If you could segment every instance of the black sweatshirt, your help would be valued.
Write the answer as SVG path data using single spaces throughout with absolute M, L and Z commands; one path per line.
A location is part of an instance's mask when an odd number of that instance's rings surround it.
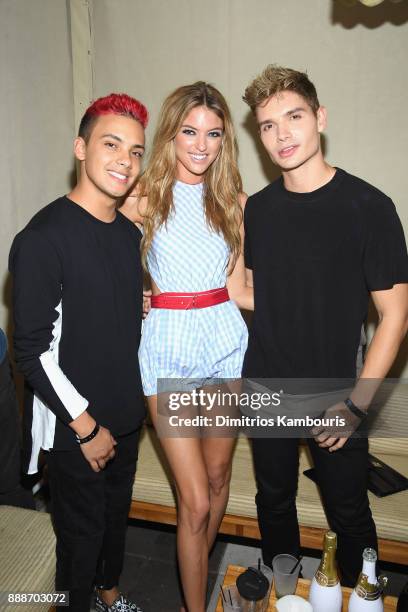
M 130 433 L 139 427 L 145 415 L 137 353 L 139 344 L 142 315 L 142 272 L 140 262 L 140 231 L 119 212 L 112 223 L 102 222 L 65 196 L 44 207 L 15 238 L 10 253 L 9 266 L 13 279 L 15 333 L 14 338 L 16 362 L 27 383 L 24 415 L 27 468 L 30 473 L 37 471 L 37 459 L 40 448 L 61 450 L 76 448 L 75 434 L 68 424 L 86 409 L 102 425 L 108 428 L 114 436 Z

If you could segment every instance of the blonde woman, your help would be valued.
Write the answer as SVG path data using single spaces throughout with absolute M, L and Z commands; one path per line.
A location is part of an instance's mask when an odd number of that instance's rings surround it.
M 247 343 L 247 330 L 238 308 L 253 309 L 253 289 L 246 286 L 245 270 L 242 252 L 243 237 L 242 212 L 245 200 L 237 164 L 237 147 L 230 113 L 224 98 L 216 88 L 202 81 L 176 89 L 165 101 L 160 115 L 148 166 L 137 187 L 136 193 L 127 199 L 121 210 L 135 222 L 143 225 L 142 258 L 152 280 L 152 308 L 145 322 L 139 355 L 144 389 L 154 425 L 158 425 L 157 379 L 184 379 L 190 390 L 212 383 L 218 379 L 239 379 Z M 194 437 L 162 437 L 161 441 L 174 477 L 178 500 L 177 552 L 187 612 L 204 612 L 208 569 L 208 554 L 213 544 L 228 501 L 234 438 Z

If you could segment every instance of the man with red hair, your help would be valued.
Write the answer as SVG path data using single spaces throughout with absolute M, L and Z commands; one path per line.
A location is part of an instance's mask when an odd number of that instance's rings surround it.
M 26 463 L 28 473 L 37 472 L 38 451 L 45 450 L 49 474 L 57 548 L 56 591 L 70 591 L 70 610 L 88 612 L 93 585 L 99 588 L 95 605 L 101 612 L 119 610 L 123 612 L 141 610 L 118 592 L 118 584 L 123 562 L 126 525 L 136 464 L 139 432 L 145 414 L 137 356 L 142 316 L 142 273 L 139 250 L 141 236 L 139 230 L 117 210 L 117 202 L 133 187 L 139 173 L 144 149 L 144 129 L 147 123 L 147 110 L 140 102 L 124 94 L 112 94 L 94 101 L 83 116 L 74 146 L 75 156 L 80 166 L 79 180 L 71 192 L 40 210 L 14 240 L 10 255 L 10 270 L 14 279 L 15 359 L 26 380 L 25 412 Z

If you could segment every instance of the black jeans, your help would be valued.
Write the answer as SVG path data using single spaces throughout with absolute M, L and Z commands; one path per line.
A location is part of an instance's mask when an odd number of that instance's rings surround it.
M 365 547 L 377 548 L 376 530 L 369 505 L 367 493 L 368 459 L 368 439 L 350 438 L 342 449 L 333 452 L 320 448 L 313 438 L 307 440 L 314 464 L 328 522 L 332 530 L 336 532 L 338 537 L 337 560 L 344 585 L 354 586 L 362 566 L 362 554 Z M 299 458 L 298 439 L 253 438 L 252 445 L 257 486 L 256 501 L 264 562 L 270 566 L 275 554 L 284 553 L 299 554 L 300 543 L 296 504 Z
M 0 429 L 2 437 L 0 448 L 0 505 L 7 505 L 18 506 L 33 509 L 35 508 L 34 500 L 31 491 L 24 488 L 21 484 L 20 430 L 20 423 L 18 415 L 18 407 L 14 383 L 11 372 L 9 360 L 6 352 L 0 364 Z
M 94 585 L 109 589 L 118 585 L 123 564 L 126 528 L 137 458 L 139 431 L 117 438 L 116 455 L 101 472 L 94 472 L 84 457 L 79 447 L 72 451 L 52 451 L 47 454 L 47 462 L 49 470 L 52 510 L 57 541 L 56 591 L 70 591 L 70 610 L 77 612 L 89 612 L 91 595 Z

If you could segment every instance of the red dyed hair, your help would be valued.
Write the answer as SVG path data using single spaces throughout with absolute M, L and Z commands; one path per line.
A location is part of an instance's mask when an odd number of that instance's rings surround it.
M 145 106 L 138 100 L 126 94 L 119 94 L 113 93 L 107 96 L 99 98 L 90 105 L 83 116 L 80 123 L 78 135 L 88 142 L 94 122 L 100 116 L 109 114 L 113 114 L 130 117 L 139 122 L 145 129 L 148 122 L 148 112 Z

